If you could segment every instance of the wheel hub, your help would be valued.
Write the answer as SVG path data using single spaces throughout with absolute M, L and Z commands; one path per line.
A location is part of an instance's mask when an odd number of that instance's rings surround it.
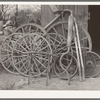
M 86 65 L 91 67 L 92 66 L 94 65 L 92 61 L 88 61 L 87 60 Z

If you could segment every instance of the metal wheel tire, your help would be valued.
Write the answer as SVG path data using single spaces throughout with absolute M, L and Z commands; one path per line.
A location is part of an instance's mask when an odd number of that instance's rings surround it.
M 73 78 L 76 74 L 78 69 L 77 62 L 76 58 L 71 54 L 67 53 L 63 53 L 59 59 L 59 60 L 60 61 L 55 63 L 59 63 L 60 66 L 55 66 L 55 71 L 59 78 L 64 79 L 70 79 L 67 77 Z M 68 76 L 68 74 L 69 74 L 69 75 Z
M 48 41 L 42 36 L 35 33 L 31 33 L 33 34 L 27 34 L 18 40 L 14 46 L 14 48 L 12 54 L 13 64 L 16 68 L 19 73 L 25 76 L 29 76 L 30 75 L 28 74 L 32 74 L 30 76 L 32 77 L 36 77 L 38 76 L 45 75 L 47 71 L 47 67 L 49 63 L 49 59 L 50 60 L 50 62 L 52 57 L 47 55 L 52 54 L 52 50 L 50 45 Z
M 88 78 L 93 78 L 99 75 L 100 73 L 100 57 L 97 53 L 90 51 L 83 54 L 84 65 L 85 69 L 85 76 Z

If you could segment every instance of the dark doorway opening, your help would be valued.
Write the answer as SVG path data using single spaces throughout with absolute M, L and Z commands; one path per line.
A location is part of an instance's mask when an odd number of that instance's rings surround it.
M 90 15 L 90 19 L 88 23 L 88 27 L 90 35 L 92 39 L 93 51 L 100 53 L 100 5 L 90 5 L 89 8 Z

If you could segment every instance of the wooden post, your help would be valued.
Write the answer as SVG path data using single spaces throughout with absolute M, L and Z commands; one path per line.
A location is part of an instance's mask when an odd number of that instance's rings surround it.
M 15 16 L 15 24 L 17 28 L 18 26 L 17 20 L 18 14 L 18 5 L 16 5 L 16 9 Z
M 72 13 L 71 14 L 68 18 L 68 33 L 67 42 L 67 46 L 70 47 L 71 45 L 72 38 L 73 36 L 72 37 L 73 33 L 72 30 L 73 32 L 74 19 L 74 17 Z
M 74 38 L 76 51 L 77 57 L 77 61 L 79 62 L 77 62 L 79 70 L 79 80 L 82 81 L 82 76 L 81 67 L 79 54 L 78 45 L 76 36 L 75 31 L 75 27 L 73 27 L 73 31 L 75 35 Z
M 0 35 L 3 35 L 3 21 L 0 21 Z
M 85 73 L 83 60 L 82 55 L 81 46 L 79 36 L 78 29 L 76 21 L 76 19 L 74 19 L 75 23 L 76 35 L 78 44 L 79 54 L 81 64 L 82 70 L 82 77 L 84 81 L 85 79 Z

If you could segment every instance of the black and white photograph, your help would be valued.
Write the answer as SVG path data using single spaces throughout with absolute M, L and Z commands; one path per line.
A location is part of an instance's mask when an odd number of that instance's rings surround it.
M 100 33 L 100 5 L 83 5 L 75 4 L 73 5 L 65 3 L 66 4 L 49 4 L 49 1 L 48 4 L 43 4 L 33 3 L 35 4 L 26 3 L 20 4 L 16 3 L 12 4 L 0 3 L 0 90 L 67 90 L 67 91 L 71 90 L 76 91 L 81 90 L 81 91 L 85 90 L 92 91 L 96 90 L 100 90 Z

